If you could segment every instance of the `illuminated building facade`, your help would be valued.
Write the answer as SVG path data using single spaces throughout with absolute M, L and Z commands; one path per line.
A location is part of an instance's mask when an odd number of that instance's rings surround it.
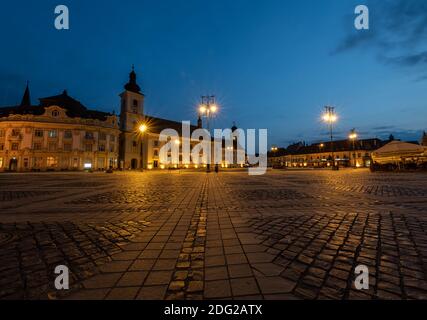
M 90 109 L 72 97 L 65 91 L 58 95 L 39 99 L 39 104 L 32 106 L 28 84 L 20 105 L 0 108 L 0 171 L 38 171 L 95 170 L 120 169 L 127 170 L 178 168 L 196 168 L 206 166 L 202 163 L 197 164 L 184 162 L 180 150 L 179 163 L 171 165 L 163 164 L 160 158 L 160 149 L 166 142 L 159 142 L 160 132 L 165 129 L 175 129 L 181 137 L 182 124 L 183 123 L 144 115 L 144 96 L 136 81 L 136 74 L 133 68 L 120 96 L 121 102 L 121 111 L 119 117 L 114 114 Z M 200 118 L 197 126 L 190 125 L 190 133 L 202 126 Z M 238 148 L 234 142 L 234 159 L 237 152 L 244 153 L 243 148 Z M 198 139 L 190 141 L 191 148 L 200 142 Z M 226 167 L 234 165 L 223 162 L 221 166 Z M 225 153 L 225 145 L 223 140 L 222 146 Z M 181 138 L 179 144 L 184 143 Z
M 59 95 L 40 99 L 39 105 L 32 105 L 30 99 L 30 93 L 27 85 L 21 104 L 17 106 L 0 108 L 0 171 L 39 171 L 80 170 L 87 169 L 96 170 L 100 169 L 116 168 L 118 164 L 119 136 L 120 132 L 117 117 L 113 114 L 88 109 L 78 101 L 69 96 L 66 91 Z
M 310 167 L 319 168 L 332 166 L 334 162 L 337 166 L 346 167 L 369 167 L 371 163 L 371 153 L 382 146 L 384 142 L 376 138 L 374 139 L 363 139 L 355 141 L 342 140 L 338 141 L 313 144 L 309 146 L 301 143 L 289 146 L 287 149 L 276 149 L 269 153 L 269 166 L 276 167 Z

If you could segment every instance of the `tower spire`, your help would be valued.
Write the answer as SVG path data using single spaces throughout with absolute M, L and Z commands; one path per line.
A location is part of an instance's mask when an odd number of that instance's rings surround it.
M 30 92 L 29 89 L 29 81 L 27 81 L 26 88 L 22 98 L 20 106 L 23 107 L 27 106 L 31 106 Z
M 128 83 L 124 86 L 125 90 L 141 94 L 141 90 L 139 86 L 136 81 L 136 74 L 134 70 L 134 66 L 132 63 L 132 69 L 129 75 L 129 79 Z

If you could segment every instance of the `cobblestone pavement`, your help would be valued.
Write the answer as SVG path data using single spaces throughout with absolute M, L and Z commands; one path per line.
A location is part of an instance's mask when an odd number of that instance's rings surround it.
M 373 173 L 363 170 L 343 170 L 338 172 L 326 171 L 272 171 L 263 176 L 249 176 L 243 171 L 226 171 L 219 174 L 187 171 L 130 173 L 68 173 L 0 174 L 0 299 L 427 299 L 427 175 L 414 173 L 399 174 Z M 70 269 L 70 291 L 54 290 L 55 266 L 65 263 Z M 361 291 L 354 288 L 354 268 L 361 263 L 369 267 L 370 289 Z

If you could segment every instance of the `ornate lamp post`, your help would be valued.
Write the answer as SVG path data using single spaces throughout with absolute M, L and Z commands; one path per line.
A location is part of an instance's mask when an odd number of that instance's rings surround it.
M 142 123 L 138 126 L 137 131 L 137 132 L 141 139 L 141 147 L 140 151 L 141 163 L 140 162 L 141 167 L 141 171 L 142 173 L 144 169 L 143 167 L 144 163 L 143 158 L 143 139 L 144 135 L 147 131 L 148 130 L 148 126 L 144 123 Z
M 325 106 L 325 111 L 323 115 L 323 121 L 329 125 L 330 136 L 331 146 L 332 161 L 333 161 L 332 165 L 332 169 L 338 169 L 338 166 L 335 165 L 334 147 L 333 144 L 333 125 L 337 120 L 338 118 L 335 112 L 335 108 L 330 106 Z
M 354 166 L 355 168 L 357 164 L 356 161 L 355 144 L 355 140 L 356 140 L 358 136 L 355 129 L 353 129 L 350 131 L 349 138 L 352 142 L 352 148 L 353 152 L 352 156 L 353 158 Z
M 209 133 L 210 133 L 210 122 L 217 112 L 218 111 L 218 107 L 215 101 L 215 97 L 216 96 L 213 95 L 209 96 L 202 96 L 201 99 L 201 103 L 199 106 L 199 117 L 205 117 L 206 119 L 206 126 Z M 211 159 L 208 159 L 207 168 L 207 172 L 210 172 L 210 165 Z
M 324 143 L 320 143 L 318 147 L 319 147 L 319 154 L 320 152 L 318 159 L 319 157 L 318 166 L 321 167 L 323 166 L 322 161 L 323 160 L 322 157 L 322 151 L 324 147 Z

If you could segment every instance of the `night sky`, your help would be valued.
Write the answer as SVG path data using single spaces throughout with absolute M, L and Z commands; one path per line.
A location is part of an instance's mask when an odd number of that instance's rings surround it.
M 329 104 L 336 107 L 339 115 L 336 134 L 345 138 L 350 129 L 356 128 L 362 138 L 380 137 L 385 139 L 390 133 L 404 140 L 418 140 L 427 126 L 427 0 L 380 0 L 376 1 L 346 0 L 269 0 L 263 1 L 241 0 L 206 0 L 28 1 L 4 2 L 0 6 L 0 106 L 19 104 L 27 80 L 29 80 L 33 105 L 38 98 L 57 94 L 65 90 L 88 107 L 105 111 L 119 111 L 119 96 L 133 63 L 146 99 L 145 110 L 147 114 L 177 120 L 196 120 L 196 107 L 201 94 L 216 94 L 221 109 L 214 125 L 218 128 L 231 127 L 233 120 L 241 128 L 269 128 L 269 144 L 283 146 L 301 140 L 312 143 L 327 138 L 327 128 L 320 121 L 323 106 Z M 369 5 L 371 27 L 369 31 L 355 31 L 354 26 L 354 7 L 361 3 Z M 66 4 L 70 11 L 70 31 L 59 31 L 54 28 L 54 7 L 60 4 Z

